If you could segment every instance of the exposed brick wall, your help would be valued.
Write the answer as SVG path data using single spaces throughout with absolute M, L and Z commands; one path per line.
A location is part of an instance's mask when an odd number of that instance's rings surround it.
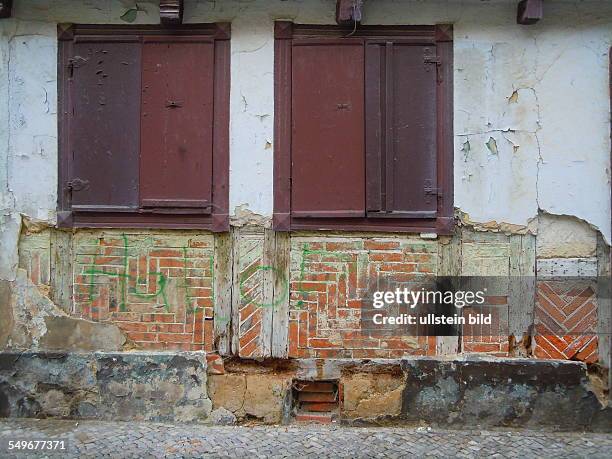
M 262 343 L 262 322 L 267 304 L 264 298 L 265 271 L 263 258 L 264 246 L 264 231 L 254 231 L 252 232 L 242 232 L 239 237 L 234 248 L 234 255 L 237 260 L 236 264 L 239 296 L 238 326 L 236 328 L 238 332 L 238 352 L 241 357 L 258 357 L 263 356 Z
M 486 302 L 484 306 L 488 306 L 487 311 L 491 313 L 493 320 L 492 325 L 474 326 L 466 326 L 463 330 L 460 349 L 464 353 L 485 353 L 497 356 L 507 356 L 509 350 L 508 327 L 508 305 L 509 287 L 508 282 L 499 282 L 499 285 L 494 285 L 487 293 Z M 461 276 L 494 276 L 502 279 L 510 277 L 510 237 L 505 235 L 482 233 L 471 234 L 464 232 L 461 254 Z M 463 313 L 468 313 L 470 308 L 466 308 Z
M 291 237 L 291 250 L 289 346 L 289 357 L 366 358 L 372 357 L 391 358 L 406 355 L 426 355 L 435 353 L 435 338 L 409 336 L 376 338 L 363 335 L 360 324 L 362 300 L 368 289 L 379 277 L 386 276 L 397 282 L 413 281 L 419 277 L 436 272 L 437 260 L 437 242 L 413 238 L 328 238 L 319 235 L 310 237 Z
M 151 349 L 212 350 L 213 346 L 213 275 L 212 268 L 214 240 L 212 235 L 158 233 L 154 234 L 124 233 L 117 231 L 79 232 L 74 236 L 74 315 L 95 321 L 112 322 L 118 325 L 137 347 Z
M 549 281 L 538 281 L 534 322 L 536 331 L 534 353 L 537 358 L 545 358 L 578 360 L 591 363 L 598 361 L 598 338 L 596 334 L 597 318 L 597 301 L 594 287 L 588 282 L 578 280 L 564 281 L 547 280 Z
M 270 235 L 261 229 L 239 232 L 233 242 L 234 271 L 233 282 L 234 312 L 218 319 L 233 322 L 235 351 L 242 357 L 261 357 L 271 354 L 264 342 L 269 341 L 272 311 L 277 312 L 289 295 L 288 345 L 290 357 L 324 357 L 384 358 L 435 353 L 436 338 L 416 337 L 374 338 L 361 331 L 361 303 L 371 283 L 386 277 L 398 282 L 412 282 L 427 274 L 436 274 L 440 260 L 440 242 L 412 236 L 331 236 L 324 232 L 290 236 L 290 267 L 287 285 L 274 285 L 277 273 L 272 249 L 264 243 Z M 64 309 L 72 315 L 95 321 L 116 323 L 137 348 L 188 350 L 213 350 L 214 290 L 214 234 L 191 231 L 162 231 L 78 230 L 73 235 L 73 303 Z M 539 281 L 536 289 L 534 355 L 539 358 L 575 359 L 590 362 L 597 361 L 597 300 L 593 286 Z M 487 304 L 495 319 L 491 326 L 464 327 L 458 350 L 463 353 L 485 353 L 506 357 L 511 351 L 508 336 L 510 285 L 505 281 L 511 274 L 513 236 L 462 231 L 460 248 L 460 273 L 465 276 L 500 276 L 500 286 L 487 293 Z M 56 265 L 51 262 L 50 242 L 53 230 L 46 229 L 39 232 L 23 234 L 19 247 L 19 266 L 27 271 L 31 280 L 46 295 L 50 293 L 52 272 Z

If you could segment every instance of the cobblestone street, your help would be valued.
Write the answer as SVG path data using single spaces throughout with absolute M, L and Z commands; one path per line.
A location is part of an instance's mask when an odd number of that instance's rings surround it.
M 570 433 L 517 430 L 465 431 L 419 428 L 362 428 L 303 426 L 279 427 L 213 427 L 155 423 L 37 420 L 10 420 L 0 421 L 0 458 L 45 457 L 241 457 L 314 457 L 467 457 L 564 457 L 607 458 L 612 456 L 612 434 Z M 10 440 L 64 440 L 68 450 L 52 452 L 47 451 L 7 450 Z

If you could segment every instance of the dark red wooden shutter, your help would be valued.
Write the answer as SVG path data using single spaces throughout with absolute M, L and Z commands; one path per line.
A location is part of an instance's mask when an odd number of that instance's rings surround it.
M 72 209 L 83 211 L 120 211 L 138 208 L 138 160 L 140 129 L 140 43 L 136 37 L 114 37 L 112 42 L 93 41 L 89 39 L 77 40 L 74 46 L 74 52 L 69 65 L 69 71 L 72 75 L 71 84 L 72 109 L 71 127 L 73 163 L 69 181 L 64 185 L 71 190 Z
M 292 179 L 291 212 L 294 217 L 360 217 L 365 215 L 364 92 L 364 49 L 361 41 L 341 40 L 333 43 L 324 41 L 294 40 L 292 59 L 292 116 L 291 175 Z
M 142 129 L 140 175 L 141 206 L 146 207 L 164 207 L 197 208 L 206 213 L 211 211 L 213 123 L 214 44 L 211 39 L 171 37 L 145 37 L 143 47 L 142 96 Z
M 436 218 L 438 186 L 437 187 L 436 102 L 437 61 L 435 46 L 425 46 L 388 42 L 370 42 L 366 44 L 366 112 L 367 177 L 367 208 L 369 217 Z

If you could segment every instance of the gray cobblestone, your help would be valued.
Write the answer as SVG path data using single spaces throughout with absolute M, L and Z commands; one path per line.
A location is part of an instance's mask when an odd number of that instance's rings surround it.
M 466 458 L 485 457 L 561 457 L 612 458 L 612 434 L 518 430 L 452 430 L 421 428 L 353 428 L 337 426 L 238 427 L 234 426 L 212 427 L 189 424 L 166 424 L 152 423 L 12 419 L 0 421 L 0 458 L 52 457 L 175 458 L 195 457 L 278 458 L 343 458 L 458 457 Z M 68 452 L 8 452 L 8 440 L 48 440 L 63 439 L 68 442 Z

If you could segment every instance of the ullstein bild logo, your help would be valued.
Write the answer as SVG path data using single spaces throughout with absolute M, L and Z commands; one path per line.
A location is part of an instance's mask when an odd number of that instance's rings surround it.
M 423 288 L 416 290 L 410 290 L 406 287 L 402 288 L 397 288 L 393 291 L 374 291 L 372 305 L 374 309 L 380 309 L 395 305 L 405 305 L 414 311 L 419 305 L 453 305 L 459 310 L 466 306 L 481 305 L 485 303 L 486 288 L 482 291 L 430 291 Z M 383 312 L 373 314 L 372 320 L 375 325 L 446 325 L 483 324 L 490 325 L 492 321 L 492 314 L 470 313 L 466 316 L 455 313 L 451 316 L 443 314 L 428 313 L 422 314 L 401 313 L 397 315 L 387 315 Z
M 528 277 L 447 277 L 425 276 L 406 282 L 394 281 L 392 277 L 377 279 L 368 285 L 363 297 L 361 320 L 362 331 L 372 337 L 409 336 L 507 336 L 511 317 L 530 312 L 531 334 L 592 335 L 596 332 L 591 315 L 581 320 L 582 310 L 591 304 L 601 308 L 610 306 L 610 280 L 606 278 L 588 277 L 560 277 L 556 278 Z M 547 302 L 563 300 L 568 305 L 563 310 L 569 319 L 562 321 L 548 314 Z

